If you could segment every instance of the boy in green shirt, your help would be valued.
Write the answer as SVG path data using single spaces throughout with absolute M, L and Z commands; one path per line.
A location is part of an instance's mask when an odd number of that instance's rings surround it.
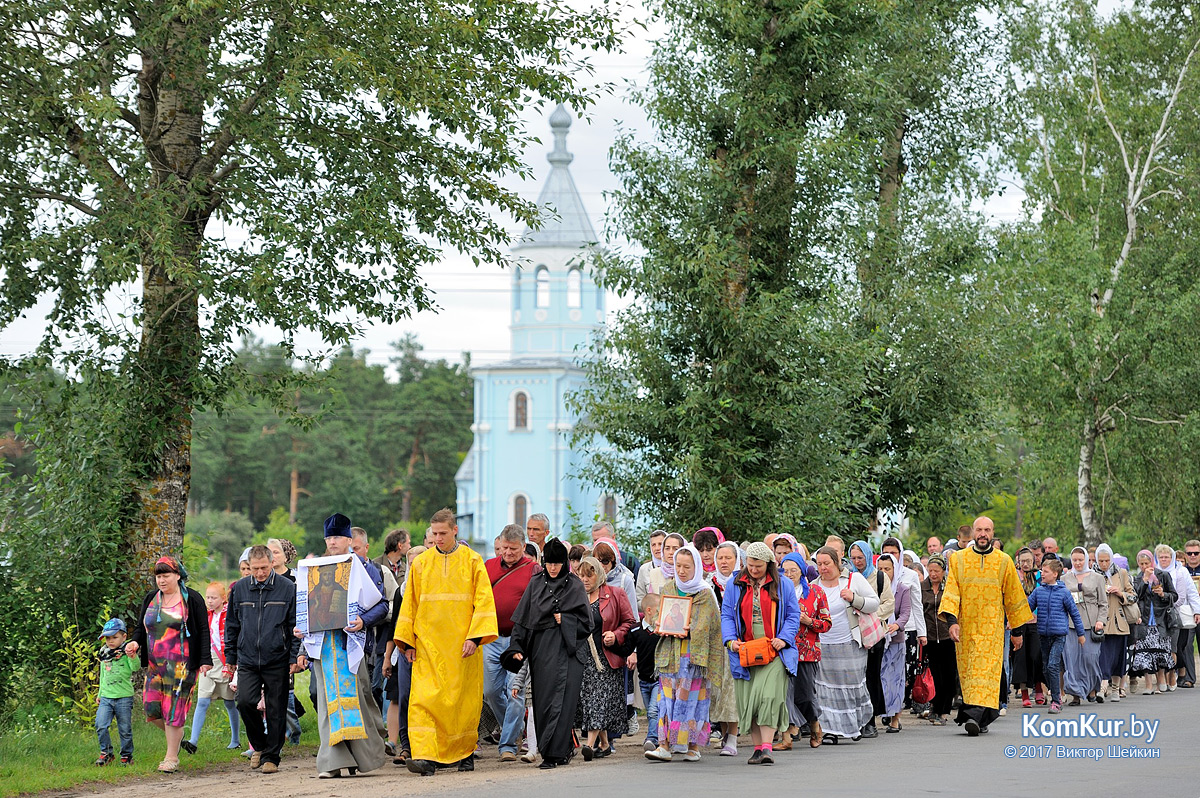
M 112 720 L 116 719 L 121 746 L 120 763 L 126 765 L 131 764 L 133 753 L 132 712 L 134 693 L 132 674 L 140 667 L 137 642 L 127 642 L 126 624 L 120 618 L 113 618 L 104 625 L 100 638 L 104 640 L 98 655 L 100 667 L 99 705 L 95 722 L 101 753 L 94 765 L 105 766 L 112 762 L 114 757 L 109 731 Z

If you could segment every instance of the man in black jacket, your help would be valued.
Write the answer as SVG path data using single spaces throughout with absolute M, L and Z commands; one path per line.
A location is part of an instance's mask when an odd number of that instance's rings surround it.
M 261 768 L 264 773 L 277 773 L 286 731 L 288 675 L 303 670 L 306 665 L 303 657 L 298 657 L 300 640 L 292 634 L 296 624 L 296 588 L 294 582 L 275 573 L 272 567 L 271 551 L 265 546 L 253 546 L 249 554 L 250 575 L 236 582 L 229 599 L 225 631 L 226 663 L 237 669 L 238 688 L 237 705 L 252 748 L 251 768 Z M 266 731 L 257 708 L 260 695 L 265 699 Z

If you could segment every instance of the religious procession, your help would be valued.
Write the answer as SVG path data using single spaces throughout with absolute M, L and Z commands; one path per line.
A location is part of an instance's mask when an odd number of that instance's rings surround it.
M 783 763 L 792 749 L 853 746 L 924 723 L 963 738 L 980 737 L 1007 714 L 1041 706 L 1051 716 L 1070 708 L 1195 687 L 1195 626 L 1200 619 L 1200 541 L 1139 551 L 1133 564 L 1106 545 L 1060 553 L 1053 539 L 1032 541 L 1010 556 L 996 538 L 993 520 L 981 516 L 945 544 L 931 536 L 920 554 L 885 536 L 877 554 L 865 539 L 848 544 L 833 534 L 812 552 L 789 532 L 738 542 L 711 526 L 687 535 L 655 529 L 647 539 L 651 560 L 642 564 L 619 545 L 611 522 L 595 523 L 590 543 L 573 545 L 548 535 L 548 519 L 540 514 L 502 528 L 487 561 L 460 540 L 453 510 L 435 512 L 422 544 L 413 546 L 403 531 L 389 534 L 382 558 L 366 559 L 368 533 L 340 513 L 325 519 L 326 552 L 291 564 L 296 548 L 286 540 L 246 549 L 238 582 L 188 589 L 183 564 L 166 556 L 155 565 L 155 583 L 132 625 L 114 617 L 101 632 L 102 703 L 96 719 L 101 767 L 115 761 L 108 729 L 115 718 L 121 738 L 120 762 L 129 763 L 131 674 L 140 666 L 148 671 L 143 701 L 146 718 L 166 733 L 167 754 L 157 770 L 176 772 L 181 751 L 194 753 L 214 697 L 225 702 L 235 749 L 245 728 L 247 769 L 277 774 L 286 740 L 298 733 L 293 675 L 308 670 L 320 741 L 314 765 L 320 779 L 351 777 L 394 765 L 419 776 L 472 771 L 481 756 L 551 770 L 607 758 L 619 738 L 639 737 L 646 765 L 740 756 L 752 767 Z

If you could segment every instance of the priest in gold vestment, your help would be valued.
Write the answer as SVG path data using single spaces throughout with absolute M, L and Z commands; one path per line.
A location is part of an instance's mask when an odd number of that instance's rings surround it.
M 437 768 L 456 766 L 461 771 L 471 771 L 483 698 L 483 659 L 478 647 L 498 639 L 498 627 L 492 590 L 482 558 L 467 546 L 456 541 L 457 523 L 453 512 L 445 508 L 432 515 L 430 526 L 434 547 L 418 556 L 411 566 L 394 633 L 395 643 L 412 665 L 408 726 L 411 755 L 407 765 L 411 772 L 433 776 Z
M 956 645 L 956 655 L 963 703 L 955 720 L 971 737 L 987 732 L 987 726 L 999 716 L 1000 687 L 1004 653 L 1004 634 L 1006 619 L 1011 630 L 1014 651 L 1022 646 L 1021 628 L 1033 619 L 1018 574 L 1011 558 L 993 546 L 994 523 L 988 517 L 979 517 L 973 524 L 973 544 L 965 550 L 953 552 L 947 562 L 946 585 L 938 611 L 950 625 L 950 634 Z

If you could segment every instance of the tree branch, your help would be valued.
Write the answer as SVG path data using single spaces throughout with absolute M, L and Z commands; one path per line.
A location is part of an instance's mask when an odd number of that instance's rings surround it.
M 75 197 L 43 189 L 37 187 L 11 183 L 0 184 L 5 190 L 17 192 L 33 199 L 44 199 L 57 201 L 70 206 L 90 216 L 98 218 L 102 215 L 100 210 L 82 200 Z

